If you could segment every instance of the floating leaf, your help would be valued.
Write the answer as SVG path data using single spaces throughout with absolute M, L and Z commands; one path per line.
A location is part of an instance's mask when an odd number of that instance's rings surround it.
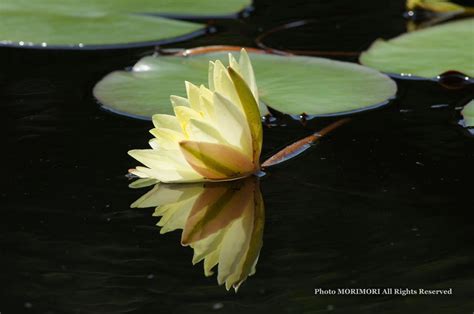
M 383 104 L 396 93 L 396 85 L 391 79 L 375 70 L 355 64 L 320 58 L 297 56 L 284 56 L 258 53 L 254 50 L 250 55 L 256 76 L 260 100 L 269 106 L 281 112 L 296 115 L 304 113 L 319 116 L 340 114 L 374 108 Z M 149 56 L 142 59 L 129 71 L 119 71 L 111 73 L 96 85 L 94 94 L 107 110 L 134 117 L 147 118 L 156 113 L 173 113 L 168 96 L 173 95 L 185 96 L 184 80 L 190 81 L 196 84 L 207 84 L 207 69 L 209 60 L 226 60 L 228 52 L 221 51 L 188 56 Z
M 462 113 L 464 120 L 464 125 L 467 127 L 474 127 L 474 100 L 471 100 L 463 109 L 461 113 Z
M 455 71 L 474 78 L 474 46 L 470 43 L 474 42 L 474 19 L 465 19 L 401 35 L 388 41 L 380 40 L 375 41 L 369 49 L 361 55 L 360 60 L 362 64 L 375 68 L 384 72 L 398 75 L 409 78 L 414 77 L 433 79 L 446 72 Z
M 23 47 L 62 48 L 110 48 L 132 46 L 142 46 L 172 38 L 176 39 L 187 34 L 193 33 L 203 29 L 200 24 L 178 21 L 156 17 L 134 15 L 112 14 L 107 13 L 90 16 L 79 16 L 41 12 L 26 12 L 14 11 L 10 12 L 0 11 L 0 19 L 2 23 L 0 27 L 0 44 Z
M 145 46 L 165 41 L 182 39 L 202 33 L 205 28 L 202 24 L 173 20 L 167 17 L 174 16 L 187 16 L 198 17 L 227 15 L 240 11 L 250 4 L 250 0 L 235 0 L 218 2 L 209 0 L 192 1 L 188 0 L 173 1 L 165 0 L 140 0 L 136 1 L 128 0 L 103 1 L 89 0 L 47 0 L 43 1 L 35 0 L 1 0 L 0 5 L 0 44 L 10 46 L 45 48 L 84 48 L 88 49 L 125 47 L 134 46 Z M 161 17 L 150 15 L 163 15 Z
M 49 0 L 2 0 L 0 3 L 0 10 L 19 10 L 35 12 L 55 12 L 93 15 L 98 12 L 138 13 L 146 14 L 187 17 L 215 17 L 231 15 L 242 10 L 251 5 L 251 0 L 228 0 L 224 1 L 202 0 L 119 0 Z

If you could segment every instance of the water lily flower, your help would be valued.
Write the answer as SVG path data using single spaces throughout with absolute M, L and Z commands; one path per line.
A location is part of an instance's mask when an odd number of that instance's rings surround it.
M 260 169 L 259 161 L 262 144 L 262 129 L 257 88 L 253 69 L 248 55 L 243 48 L 238 61 L 229 53 L 229 66 L 225 67 L 221 61 L 209 62 L 209 87 L 193 85 L 189 82 L 185 82 L 187 97 L 170 96 L 175 115 L 156 114 L 152 117 L 154 126 L 150 133 L 156 137 L 149 141 L 151 149 L 128 151 L 130 155 L 144 165 L 137 167 L 130 172 L 142 178 L 152 178 L 162 182 L 188 182 L 234 180 L 251 175 Z
M 256 266 L 263 242 L 264 216 L 264 205 L 257 178 L 249 177 L 240 181 L 184 184 L 166 184 L 158 183 L 148 192 L 133 203 L 131 207 L 136 208 L 157 207 L 153 215 L 161 217 L 157 225 L 161 227 L 160 233 L 165 233 L 182 228 L 181 242 L 182 246 L 190 246 L 194 252 L 192 263 L 196 264 L 203 260 L 205 276 L 211 276 L 217 268 L 217 280 L 219 285 L 225 284 L 227 290 L 233 287 L 236 291 L 245 280 L 256 272 Z

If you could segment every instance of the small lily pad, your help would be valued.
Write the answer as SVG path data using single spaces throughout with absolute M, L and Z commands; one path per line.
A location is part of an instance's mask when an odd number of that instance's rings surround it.
M 467 104 L 466 104 L 461 113 L 462 113 L 464 120 L 464 126 L 467 127 L 474 127 L 474 100 L 472 100 Z
M 321 116 L 342 114 L 374 108 L 385 103 L 396 94 L 396 84 L 388 77 L 375 70 L 357 64 L 326 59 L 300 56 L 285 56 L 257 53 L 250 53 L 255 72 L 260 98 L 266 105 L 281 112 L 294 115 L 303 114 Z M 226 64 L 228 52 L 222 51 L 189 56 L 149 56 L 142 59 L 129 71 L 119 71 L 111 73 L 95 86 L 94 93 L 105 109 L 129 116 L 147 119 L 156 113 L 173 113 L 168 96 L 173 95 L 185 96 L 184 81 L 207 85 L 207 69 L 209 61 L 219 59 Z
M 474 47 L 472 44 L 474 41 L 474 19 L 471 18 L 440 25 L 401 35 L 390 40 L 386 41 L 380 39 L 374 42 L 370 48 L 360 56 L 361 63 L 387 73 L 398 75 L 407 78 L 415 78 L 436 79 L 442 74 L 453 71 L 468 76 L 467 79 L 474 77 Z
M 111 1 L 81 0 L 1 0 L 0 5 L 0 45 L 21 47 L 66 49 L 77 48 L 87 49 L 112 48 L 153 45 L 159 42 L 182 39 L 202 33 L 205 28 L 204 24 L 174 20 L 169 17 L 191 17 L 195 18 L 227 16 L 242 10 L 252 2 L 248 0 L 234 0 L 217 2 L 212 0 L 179 0 L 175 1 L 163 0 L 117 0 Z

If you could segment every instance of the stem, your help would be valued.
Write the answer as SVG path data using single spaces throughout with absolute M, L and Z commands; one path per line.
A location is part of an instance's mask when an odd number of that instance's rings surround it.
M 327 126 L 318 132 L 316 132 L 311 135 L 297 141 L 289 145 L 275 154 L 269 158 L 262 164 L 262 168 L 265 168 L 273 166 L 293 158 L 302 153 L 322 137 L 341 126 L 347 123 L 352 119 L 349 118 L 344 118 L 333 123 Z

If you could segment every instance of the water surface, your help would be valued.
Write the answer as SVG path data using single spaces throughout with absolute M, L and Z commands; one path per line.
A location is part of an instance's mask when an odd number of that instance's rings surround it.
M 467 137 L 457 123 L 459 117 L 454 108 L 474 96 L 473 87 L 449 91 L 433 82 L 399 81 L 399 97 L 391 106 L 356 115 L 351 123 L 342 127 L 299 158 L 271 170 L 259 183 L 266 209 L 263 243 L 255 274 L 242 284 L 237 294 L 217 285 L 216 276 L 204 277 L 202 264 L 191 266 L 192 249 L 180 246 L 181 234 L 177 231 L 161 235 L 152 208 L 130 208 L 130 204 L 148 190 L 129 190 L 125 172 L 136 163 L 125 154 L 127 150 L 146 146 L 150 124 L 101 111 L 90 93 L 94 84 L 110 71 L 130 66 L 154 49 L 133 49 L 99 52 L 58 52 L 1 48 L 0 54 L 3 65 L 0 74 L 0 93 L 1 123 L 6 134 L 3 144 L 4 170 L 1 193 L 2 203 L 1 234 L 0 313 L 194 313 L 260 313 L 264 311 L 279 313 L 470 313 L 474 307 L 474 265 L 472 234 L 472 176 L 474 172 L 474 139 Z M 403 32 L 406 26 L 402 15 L 404 1 L 366 1 L 362 4 L 351 1 L 268 1 L 260 0 L 250 17 L 236 21 L 214 21 L 219 32 L 168 47 L 190 47 L 207 44 L 254 45 L 254 38 L 264 30 L 301 18 L 317 20 L 300 38 L 288 33 L 275 34 L 266 42 L 280 48 L 285 44 L 292 49 L 361 51 L 379 36 L 391 37 Z M 350 288 L 386 287 L 401 288 L 453 288 L 453 296 L 314 296 L 314 288 Z M 331 120 L 323 119 L 303 126 L 295 121 L 286 126 L 265 129 L 264 156 L 291 142 L 305 136 Z

